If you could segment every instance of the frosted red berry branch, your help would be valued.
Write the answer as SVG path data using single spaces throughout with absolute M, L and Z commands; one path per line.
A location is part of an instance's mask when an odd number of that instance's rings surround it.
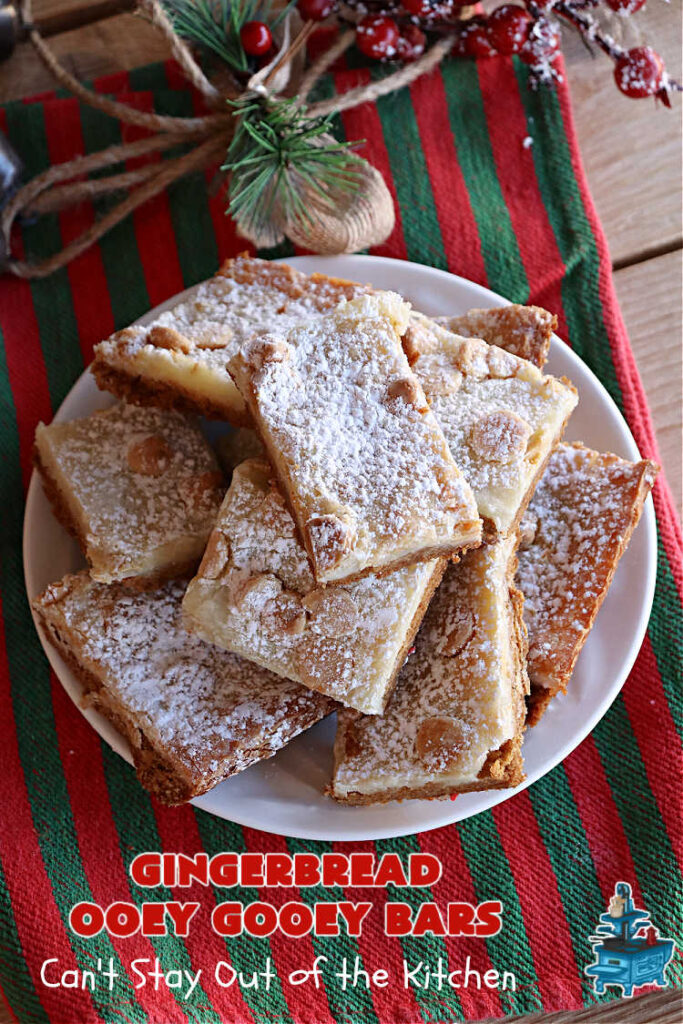
M 552 9 L 561 17 L 576 28 L 587 41 L 592 42 L 615 62 L 614 75 L 617 86 L 621 92 L 632 98 L 655 96 L 670 107 L 669 91 L 681 91 L 681 85 L 668 77 L 661 57 L 650 46 L 640 46 L 625 50 L 609 35 L 601 31 L 592 16 L 578 9 L 579 5 L 568 0 L 557 0 Z M 645 0 L 606 0 L 607 6 L 616 12 L 626 16 L 634 13 L 644 6 Z M 588 0 L 591 7 L 597 6 L 596 0 Z M 529 0 L 531 6 L 539 0 Z
M 633 98 L 655 96 L 670 107 L 668 92 L 682 88 L 668 77 L 661 57 L 650 46 L 639 46 L 626 50 L 601 28 L 592 12 L 603 6 L 624 17 L 630 17 L 644 5 L 645 0 L 525 0 L 521 3 L 504 3 L 488 14 L 466 17 L 471 9 L 465 0 L 306 0 L 297 0 L 301 16 L 310 21 L 322 21 L 333 15 L 340 21 L 353 25 L 356 32 L 356 45 L 365 56 L 380 61 L 410 61 L 418 59 L 428 47 L 432 38 L 457 31 L 454 55 L 482 58 L 498 55 L 516 55 L 529 66 L 531 84 L 549 83 L 558 78 L 557 61 L 560 51 L 560 23 L 569 24 L 580 33 L 589 46 L 593 44 L 613 60 L 615 84 L 623 94 Z

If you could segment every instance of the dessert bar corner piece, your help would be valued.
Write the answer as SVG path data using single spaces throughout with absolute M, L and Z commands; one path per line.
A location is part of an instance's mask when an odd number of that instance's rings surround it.
M 444 573 L 445 559 L 426 561 L 378 577 L 371 575 L 352 583 L 324 588 L 316 586 L 305 551 L 296 534 L 295 525 L 272 478 L 272 468 L 263 460 L 247 460 L 236 468 L 198 574 L 189 586 L 183 604 L 186 627 L 205 639 L 369 714 L 382 712 L 432 594 Z
M 566 423 L 578 400 L 576 389 L 567 381 L 543 375 L 537 367 L 507 351 L 478 339 L 461 337 L 415 313 L 402 342 L 409 360 L 424 389 L 428 402 L 446 437 L 455 460 L 473 490 L 484 525 L 484 535 L 488 540 L 508 536 L 516 530 L 550 453 L 560 439 Z
M 503 307 L 488 309 L 472 309 L 463 315 L 436 317 L 434 321 L 456 335 L 484 340 L 532 363 L 540 369 L 544 367 L 549 351 L 552 334 L 557 327 L 557 317 L 541 307 L 512 304 Z
M 408 323 L 409 307 L 393 292 L 369 294 L 343 304 L 325 318 L 296 326 L 286 334 L 274 334 L 251 341 L 228 365 L 250 410 L 310 558 L 317 583 L 341 582 L 454 552 L 480 543 L 481 527 L 472 493 L 449 451 L 446 440 L 402 351 L 400 337 Z
M 344 298 L 351 298 L 367 290 L 366 286 L 317 274 L 305 275 L 284 264 L 257 259 L 244 254 L 226 261 L 214 276 L 199 286 L 192 296 L 178 303 L 145 326 L 135 325 L 117 332 L 96 346 L 93 372 L 99 387 L 135 404 L 159 406 L 194 412 L 240 425 L 250 423 L 247 410 L 226 368 L 227 361 L 249 336 L 270 331 L 280 322 L 286 327 L 298 321 L 316 317 L 333 308 Z
M 183 585 L 171 581 L 155 592 L 132 592 L 117 584 L 107 586 L 93 582 L 84 571 L 50 586 L 32 605 L 48 637 L 85 687 L 87 702 L 107 717 L 129 741 L 139 781 L 165 804 L 176 804 L 189 800 L 251 764 L 276 754 L 289 740 L 333 711 L 333 702 L 185 633 L 180 625 Z
M 440 797 L 460 792 L 517 786 L 524 778 L 521 749 L 528 681 L 525 665 L 526 636 L 522 618 L 522 597 L 513 585 L 515 538 L 509 538 L 467 553 L 459 564 L 449 567 L 418 632 L 414 652 L 405 664 L 384 715 L 372 718 L 343 709 L 339 712 L 334 771 L 330 794 L 338 801 L 354 804 L 370 804 L 395 799 Z
M 79 540 L 94 579 L 104 583 L 126 579 L 131 586 L 150 587 L 165 579 L 189 573 L 200 561 L 224 493 L 223 478 L 213 452 L 195 423 L 176 412 L 130 406 L 122 403 L 82 419 L 37 426 L 34 458 L 58 520 Z
M 633 464 L 610 453 L 600 454 L 580 444 L 560 444 L 551 457 L 522 522 L 517 583 L 524 595 L 524 616 L 529 635 L 528 669 L 531 683 L 528 723 L 536 724 L 557 692 L 565 691 L 578 657 L 613 578 L 618 563 L 627 546 L 658 472 L 656 464 L 646 459 Z

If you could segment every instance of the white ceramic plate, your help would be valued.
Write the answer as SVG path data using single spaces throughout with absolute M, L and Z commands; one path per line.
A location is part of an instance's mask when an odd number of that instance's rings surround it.
M 527 779 L 519 789 L 466 794 L 452 800 L 394 802 L 373 807 L 344 807 L 321 795 L 331 773 L 334 716 L 306 732 L 276 756 L 224 782 L 193 802 L 210 813 L 248 826 L 288 836 L 331 841 L 388 838 L 426 830 L 468 818 L 503 801 L 546 774 L 579 744 L 605 713 L 628 676 L 646 631 L 654 590 L 656 562 L 656 533 L 652 500 L 648 499 L 644 514 L 578 662 L 568 695 L 555 699 L 539 725 L 526 733 L 523 750 Z M 299 257 L 289 261 L 304 272 L 318 271 L 399 291 L 419 309 L 430 315 L 460 314 L 473 307 L 503 306 L 506 300 L 486 289 L 448 273 L 408 262 L 364 256 L 332 257 Z M 565 344 L 553 338 L 547 370 L 550 374 L 567 376 L 578 388 L 580 399 L 565 436 L 635 461 L 640 456 L 625 420 L 597 378 Z M 25 585 L 30 599 L 66 573 L 85 565 L 76 543 L 56 523 L 35 472 L 28 493 L 24 530 Z M 111 397 L 99 391 L 88 371 L 79 378 L 54 418 L 65 422 L 111 404 Z M 105 741 L 126 760 L 132 761 L 127 744 L 100 713 L 88 709 L 82 712 Z M 43 648 L 63 685 L 78 707 L 82 689 L 66 665 L 41 634 Z M 145 324 L 178 300 L 178 296 L 140 319 Z

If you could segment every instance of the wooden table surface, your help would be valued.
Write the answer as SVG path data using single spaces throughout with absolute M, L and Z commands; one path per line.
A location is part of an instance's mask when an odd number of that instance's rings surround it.
M 683 234 L 681 188 L 681 99 L 674 98 L 674 111 L 668 111 L 647 100 L 633 101 L 619 95 L 613 83 L 608 60 L 592 58 L 578 38 L 565 31 L 563 45 L 566 56 L 578 136 L 591 190 L 610 246 L 619 300 L 653 415 L 662 463 L 680 511 L 682 502 L 681 287 L 683 264 Z M 34 19 L 50 33 L 50 46 L 74 75 L 85 79 L 167 58 L 166 45 L 148 24 L 122 9 L 133 5 L 127 0 L 34 0 Z M 588 1021 L 603 1024 L 681 1024 L 683 1011 L 678 993 L 662 992 L 579 1012 L 515 1018 L 526 1023 L 575 1024 Z M 636 16 L 626 30 L 627 46 L 650 41 L 661 54 L 672 77 L 681 80 L 681 1 L 649 0 L 648 6 Z M 0 69 L 0 102 L 52 88 L 53 81 L 31 47 L 23 43 Z M 0 1024 L 13 1020 L 0 1003 Z

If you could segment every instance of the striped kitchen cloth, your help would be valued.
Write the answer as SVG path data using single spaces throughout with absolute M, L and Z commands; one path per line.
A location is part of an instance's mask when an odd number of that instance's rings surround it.
M 213 273 L 222 259 L 245 248 L 210 188 L 211 172 L 186 179 L 144 206 L 66 269 L 33 284 L 7 276 L 0 281 L 0 471 L 2 508 L 0 714 L 0 983 L 11 1012 L 20 1022 L 200 1024 L 385 1024 L 456 1021 L 580 1007 L 598 1000 L 582 970 L 592 960 L 590 936 L 619 879 L 627 881 L 664 936 L 680 937 L 680 758 L 681 542 L 671 497 L 661 474 L 653 491 L 659 530 L 657 591 L 648 634 L 624 691 L 591 735 L 555 770 L 524 792 L 466 822 L 402 839 L 340 845 L 289 840 L 222 821 L 189 806 L 169 810 L 149 798 L 126 763 L 101 742 L 51 673 L 34 630 L 24 589 L 21 556 L 23 500 L 30 476 L 33 433 L 38 420 L 48 421 L 91 357 L 93 344 L 168 297 Z M 441 267 L 488 286 L 515 302 L 540 304 L 559 314 L 559 333 L 589 365 L 624 412 L 643 456 L 657 458 L 652 422 L 614 294 L 606 243 L 583 174 L 566 89 L 531 91 L 523 64 L 499 57 L 488 61 L 451 60 L 407 89 L 345 113 L 337 120 L 340 135 L 367 140 L 361 152 L 383 173 L 397 203 L 397 223 L 391 238 L 373 252 Z M 315 851 L 434 852 L 444 861 L 444 875 L 432 891 L 293 890 L 182 890 L 175 898 L 200 900 L 205 927 L 193 927 L 188 938 L 79 939 L 68 929 L 68 911 L 78 900 L 143 902 L 148 897 L 129 880 L 128 865 L 138 851 Z M 391 897 L 414 902 L 503 900 L 505 928 L 493 939 L 388 938 L 380 928 L 381 914 L 368 919 L 360 939 L 218 938 L 207 925 L 215 901 L 369 899 L 380 905 Z M 0 123 L 33 174 L 53 163 L 121 141 L 115 122 L 59 93 L 5 106 Z M 370 971 L 429 963 L 515 971 L 517 990 L 406 986 L 345 989 L 333 978 L 344 957 Z M 174 64 L 156 65 L 99 80 L 97 88 L 144 109 L 182 115 L 200 109 Z M 157 957 L 166 970 L 193 970 L 223 959 L 247 974 L 271 960 L 276 977 L 269 990 L 218 986 L 207 969 L 189 1000 L 165 986 L 137 988 L 131 961 Z M 86 228 L 96 214 L 87 203 L 24 228 L 20 243 L 27 255 L 47 256 Z M 46 958 L 57 958 L 62 969 L 86 969 L 111 959 L 119 976 L 111 992 L 45 987 L 39 969 Z M 324 988 L 292 987 L 287 974 L 320 954 L 330 959 Z M 319 92 L 345 91 L 383 71 L 345 65 L 327 78 Z M 682 981 L 680 959 L 669 966 L 669 982 Z M 162 889 L 153 898 L 174 898 Z

